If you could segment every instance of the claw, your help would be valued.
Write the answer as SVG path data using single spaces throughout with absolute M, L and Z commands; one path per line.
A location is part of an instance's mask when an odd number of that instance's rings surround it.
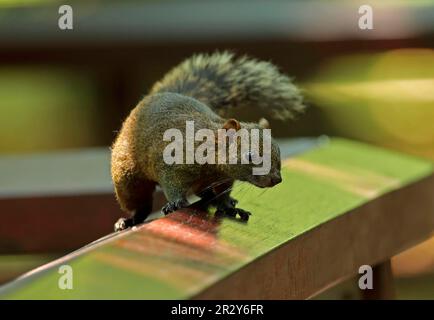
M 237 214 L 239 215 L 241 220 L 244 221 L 248 221 L 251 214 L 251 213 L 242 209 L 235 209 L 237 210 Z
M 235 208 L 238 203 L 238 200 L 237 200 L 233 198 L 231 198 L 230 201 L 230 205 Z
M 116 232 L 124 230 L 132 226 L 133 224 L 133 220 L 130 218 L 121 218 L 115 223 L 114 227 L 114 231 Z
M 218 209 L 216 212 L 217 215 L 226 215 L 231 217 L 235 217 L 238 215 L 242 221 L 248 221 L 251 214 L 251 213 L 245 210 L 238 208 L 227 208 L 223 209 Z

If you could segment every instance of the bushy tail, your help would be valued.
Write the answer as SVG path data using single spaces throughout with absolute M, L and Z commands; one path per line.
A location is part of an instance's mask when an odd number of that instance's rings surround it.
M 193 97 L 206 104 L 222 115 L 230 108 L 240 106 L 259 107 L 270 113 L 274 118 L 284 120 L 293 117 L 304 110 L 303 99 L 300 91 L 287 76 L 279 72 L 275 66 L 268 62 L 255 60 L 246 56 L 235 58 L 233 54 L 226 52 L 209 54 L 202 54 L 196 55 L 186 60 L 172 70 L 160 81 L 156 83 L 150 93 L 167 92 L 174 92 Z

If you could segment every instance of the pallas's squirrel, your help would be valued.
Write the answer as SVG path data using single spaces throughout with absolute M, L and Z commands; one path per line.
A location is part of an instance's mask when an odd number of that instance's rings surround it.
M 281 181 L 280 149 L 272 139 L 270 152 L 271 166 L 268 174 L 260 175 L 252 174 L 253 163 L 242 164 L 240 159 L 251 159 L 253 151 L 241 152 L 240 147 L 236 147 L 238 160 L 237 164 L 222 163 L 208 164 L 169 164 L 163 161 L 163 152 L 170 142 L 162 140 L 166 130 L 176 128 L 184 130 L 187 121 L 194 121 L 195 129 L 209 129 L 216 133 L 220 129 L 262 129 L 269 124 L 263 119 L 257 123 L 242 122 L 226 116 L 234 108 L 242 106 L 250 108 L 259 108 L 275 118 L 283 120 L 293 117 L 304 110 L 303 99 L 299 89 L 294 85 L 290 78 L 283 74 L 271 63 L 246 57 L 236 57 L 230 52 L 217 52 L 212 54 L 198 54 L 186 60 L 167 73 L 134 108 L 124 122 L 112 147 L 111 170 L 116 196 L 122 210 L 129 213 L 130 218 L 121 218 L 115 225 L 115 230 L 121 230 L 143 222 L 152 211 L 153 192 L 157 184 L 161 186 L 168 202 L 161 211 L 166 214 L 188 206 L 187 198 L 189 194 L 195 194 L 205 200 L 206 206 L 214 206 L 217 212 L 248 219 L 249 213 L 236 207 L 237 201 L 229 195 L 234 181 L 245 181 L 259 187 L 271 187 Z M 239 143 L 238 137 L 231 143 Z

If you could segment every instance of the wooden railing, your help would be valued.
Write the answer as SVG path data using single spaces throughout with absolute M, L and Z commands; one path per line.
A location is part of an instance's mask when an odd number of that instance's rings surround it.
M 239 201 L 239 206 L 253 213 L 247 224 L 234 219 L 217 217 L 190 207 L 117 234 L 111 234 L 76 251 L 30 272 L 0 288 L 0 298 L 78 299 L 93 298 L 181 299 L 228 298 L 258 299 L 265 298 L 310 298 L 333 284 L 357 274 L 361 264 L 374 266 L 374 290 L 366 292 L 365 297 L 392 297 L 390 266 L 388 262 L 391 257 L 430 236 L 434 230 L 433 167 L 431 162 L 363 144 L 341 139 L 322 139 L 286 144 L 283 148 L 285 156 L 294 155 L 283 162 L 283 183 L 273 188 L 264 190 L 242 183 L 235 185 L 234 195 Z M 65 193 L 59 192 L 59 186 L 49 191 L 49 198 L 39 194 L 39 201 L 47 201 L 45 222 L 32 229 L 31 201 L 28 195 L 20 199 L 0 199 L 1 216 L 14 217 L 12 223 L 0 224 L 1 249 L 11 251 L 13 247 L 7 245 L 9 239 L 14 239 L 16 250 L 26 251 L 68 247 L 68 243 L 78 243 L 86 239 L 73 234 L 102 233 L 111 226 L 119 212 L 109 190 L 108 154 L 103 152 L 100 166 L 76 165 L 70 164 L 69 172 L 92 171 L 96 175 L 101 169 L 104 193 L 95 192 L 99 187 L 95 185 L 88 206 L 82 204 L 86 198 L 75 190 L 76 203 L 72 204 Z M 58 283 L 60 276 L 59 267 L 63 265 L 69 265 L 73 273 L 73 289 L 60 290 Z M 92 177 L 84 175 L 76 180 L 95 182 Z M 5 208 L 11 200 L 15 204 L 5 212 Z M 14 223 L 21 231 L 13 235 Z M 299 150 L 307 152 L 293 155 Z M 58 183 L 67 183 L 63 178 Z M 33 233 L 30 238 L 25 232 Z M 58 210 L 47 209 L 52 206 Z

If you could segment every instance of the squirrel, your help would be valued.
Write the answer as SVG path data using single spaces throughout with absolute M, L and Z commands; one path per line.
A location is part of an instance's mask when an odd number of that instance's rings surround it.
M 213 206 L 217 209 L 216 213 L 223 213 L 233 217 L 238 215 L 243 220 L 248 220 L 250 213 L 240 208 L 236 208 L 237 201 L 229 195 L 235 180 L 248 182 L 259 187 L 271 187 L 281 182 L 280 167 L 280 151 L 276 141 L 271 141 L 271 168 L 268 175 L 252 175 L 252 164 L 184 164 L 168 165 L 163 160 L 163 151 L 167 143 L 162 140 L 165 130 L 172 128 L 184 128 L 187 120 L 193 120 L 197 128 L 207 128 L 215 132 L 219 129 L 264 129 L 269 123 L 264 119 L 256 123 L 241 122 L 232 118 L 226 118 L 227 113 L 233 108 L 241 106 L 258 107 L 270 112 L 275 119 L 285 120 L 291 118 L 304 111 L 305 107 L 300 89 L 285 75 L 279 72 L 276 66 L 266 61 L 260 61 L 246 56 L 238 57 L 228 52 L 216 52 L 211 54 L 200 54 L 192 56 L 174 68 L 152 87 L 150 91 L 131 112 L 124 122 L 111 149 L 111 171 L 116 197 L 122 210 L 130 214 L 130 218 L 120 218 L 115 225 L 115 230 L 119 231 L 143 222 L 152 211 L 153 192 L 157 184 L 162 188 L 168 202 L 161 210 L 165 215 L 190 205 L 187 199 L 188 194 L 195 194 L 205 201 L 206 207 Z M 247 156 L 238 152 L 237 157 Z

